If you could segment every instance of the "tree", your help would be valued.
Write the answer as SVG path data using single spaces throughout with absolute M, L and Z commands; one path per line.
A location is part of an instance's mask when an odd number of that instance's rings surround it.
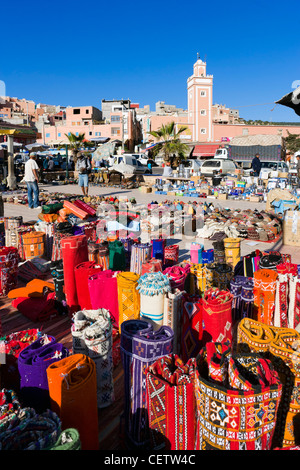
M 65 134 L 69 141 L 69 144 L 68 144 L 72 152 L 74 163 L 76 163 L 78 151 L 79 152 L 80 147 L 84 146 L 85 134 L 83 133 L 79 134 L 78 136 L 70 132 L 71 133 Z
M 285 138 L 286 149 L 292 154 L 300 150 L 300 138 L 298 134 L 291 134 L 288 130 L 288 136 L 286 137 Z
M 189 151 L 189 147 L 187 145 L 180 141 L 180 135 L 188 128 L 183 126 L 176 131 L 176 126 L 174 121 L 171 122 L 161 126 L 162 127 L 155 131 L 150 131 L 149 134 L 156 138 L 160 142 L 153 148 L 153 154 L 154 156 L 161 152 L 164 154 L 164 161 L 169 162 L 172 156 L 174 155 L 180 158 L 185 158 L 186 153 Z

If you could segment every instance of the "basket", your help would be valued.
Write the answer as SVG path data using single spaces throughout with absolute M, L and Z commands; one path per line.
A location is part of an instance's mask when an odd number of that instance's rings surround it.
M 22 235 L 23 245 L 24 249 L 25 257 L 26 260 L 31 259 L 35 257 L 40 257 L 44 255 L 45 247 L 45 233 L 43 232 L 30 232 Z

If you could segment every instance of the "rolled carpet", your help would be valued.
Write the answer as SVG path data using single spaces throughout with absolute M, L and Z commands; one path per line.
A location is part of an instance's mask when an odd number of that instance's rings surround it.
M 197 295 L 192 295 L 184 293 L 182 300 L 182 310 L 180 326 L 180 345 L 181 357 L 184 362 L 186 362 L 191 358 L 196 357 L 201 348 L 201 342 L 203 334 L 203 301 L 201 297 Z
M 32 345 L 27 347 L 27 349 L 20 353 L 18 360 L 18 368 L 20 376 L 20 396 L 23 406 L 34 408 L 39 413 L 46 411 L 50 406 L 50 401 L 47 374 L 46 369 L 53 363 L 69 356 L 69 350 L 60 343 L 53 342 L 40 348 L 35 352 L 34 348 L 30 351 Z
M 132 245 L 131 253 L 130 266 L 130 271 L 139 274 L 141 274 L 142 268 L 143 263 L 150 260 L 152 256 L 151 257 L 152 249 L 152 245 L 148 243 L 140 244 L 136 243 Z
M 109 269 L 113 270 L 114 271 L 125 271 L 126 267 L 126 256 L 125 249 L 123 244 L 120 240 L 116 240 L 114 241 L 109 243 Z
M 124 392 L 125 400 L 124 409 L 125 431 L 126 440 L 129 447 L 138 448 L 143 448 L 147 446 L 150 441 L 148 416 L 146 394 L 146 382 L 145 369 L 159 358 L 172 353 L 174 335 L 172 329 L 166 326 L 161 327 L 158 331 L 154 331 L 152 325 L 148 322 L 141 320 L 131 320 L 121 323 L 121 354 L 124 373 Z
M 83 262 L 88 261 L 87 239 L 85 235 L 79 235 L 77 236 L 73 236 L 62 238 L 61 241 L 62 254 L 64 274 L 64 281 L 66 301 L 71 313 L 78 309 L 79 309 L 77 293 L 76 289 L 75 272 L 75 267 Z
M 121 331 L 121 325 L 123 321 L 139 319 L 140 313 L 140 295 L 138 290 L 137 290 L 139 275 L 135 273 L 127 272 L 122 272 L 117 274 L 118 299 L 119 305 L 119 331 Z
M 69 428 L 71 429 L 65 429 L 60 435 L 57 441 L 53 446 L 45 450 L 55 450 L 57 451 L 62 450 L 66 451 L 81 450 L 81 445 L 80 438 L 79 434 L 77 430 L 73 428 Z
M 186 364 L 175 354 L 170 354 L 159 359 L 153 364 L 149 366 L 146 370 L 147 406 L 148 410 L 151 445 L 151 449 L 168 450 L 194 450 L 195 445 L 196 415 L 196 407 L 194 390 L 195 370 L 195 365 L 192 361 Z
M 45 450 L 56 442 L 61 432 L 61 422 L 59 418 L 56 414 L 49 410 L 41 414 L 37 414 L 32 408 L 21 408 L 19 412 L 15 413 L 13 417 L 3 425 L 0 425 L 0 450 Z
M 27 318 L 34 322 L 43 321 L 49 320 L 51 316 L 52 317 L 58 315 L 58 311 L 57 306 L 55 299 L 55 292 L 49 294 L 42 297 L 20 297 L 12 301 L 12 306 L 15 308 Z
M 203 329 L 210 340 L 216 342 L 221 342 L 232 341 L 232 307 L 233 295 L 228 291 L 220 291 L 216 288 L 212 288 L 205 292 L 203 300 Z
M 75 354 L 52 364 L 47 369 L 47 373 L 52 411 L 56 412 L 60 418 L 62 423 L 62 429 L 73 428 L 77 429 L 79 433 L 83 450 L 96 450 L 99 448 L 98 427 L 97 388 L 96 369 L 95 362 L 86 355 L 79 354 Z
M 84 261 L 86 262 L 81 263 L 75 267 L 75 279 L 76 287 L 78 302 L 80 310 L 87 309 L 92 309 L 92 306 L 89 291 L 88 282 L 89 276 L 94 274 L 103 270 L 103 267 L 98 265 L 94 262 L 88 261 Z
M 117 280 L 116 273 L 110 270 L 104 270 L 106 271 L 98 272 L 89 277 L 88 281 L 88 285 L 92 308 L 94 310 L 101 309 L 105 309 L 109 311 L 111 315 L 113 325 L 117 328 L 119 327 L 119 314 L 118 291 Z
M 157 329 L 161 327 L 163 323 L 164 303 L 164 297 L 167 292 L 171 292 L 171 288 L 170 281 L 167 275 L 165 275 L 159 271 L 152 273 L 146 273 L 139 278 L 137 289 L 140 294 L 140 317 L 145 320 L 151 322 L 154 328 Z

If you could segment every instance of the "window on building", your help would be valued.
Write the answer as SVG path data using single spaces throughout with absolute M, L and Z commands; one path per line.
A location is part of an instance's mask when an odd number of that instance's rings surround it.
M 80 109 L 79 108 L 77 109 L 73 109 L 73 114 L 80 114 Z
M 200 96 L 204 96 L 202 97 L 206 96 L 206 91 L 205 90 L 201 90 L 200 95 Z
M 200 112 L 201 115 L 206 115 L 206 110 L 204 109 L 203 108 Z
M 46 138 L 50 138 L 50 133 L 46 133 Z
M 201 134 L 206 134 L 206 128 L 201 128 Z
M 89 110 L 87 108 L 86 110 L 86 114 L 89 114 Z
M 111 131 L 112 135 L 119 135 L 120 133 L 120 128 L 112 128 Z
M 78 127 L 81 123 L 79 122 L 81 121 L 77 122 Z
M 101 132 L 95 132 L 95 136 L 101 136 Z
M 89 133 L 90 137 L 92 134 L 91 130 Z
M 74 134 L 77 136 L 80 134 L 77 132 Z
M 58 137 L 61 137 L 61 133 L 58 133 Z
M 116 116 L 112 115 L 111 118 L 111 122 L 120 122 L 120 116 L 118 115 L 114 115 Z

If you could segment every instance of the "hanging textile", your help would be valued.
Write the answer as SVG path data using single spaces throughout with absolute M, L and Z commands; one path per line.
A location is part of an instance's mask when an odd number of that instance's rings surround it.
M 164 276 L 165 275 L 169 277 L 171 289 L 177 289 L 183 291 L 184 289 L 187 274 L 185 270 L 179 266 L 173 266 L 166 268 L 163 272 Z
M 161 272 L 156 272 L 152 273 L 146 273 L 138 279 L 138 284 L 137 289 L 140 294 L 140 318 L 150 322 L 153 326 L 155 330 L 162 326 L 163 322 L 164 304 L 164 296 L 166 292 L 170 292 L 171 288 L 169 278 Z
M 299 419 L 300 421 L 300 398 L 299 394 L 300 384 L 299 362 L 300 360 L 300 335 L 295 329 L 270 326 L 263 323 L 248 319 L 244 319 L 238 324 L 237 339 L 238 352 L 247 350 L 252 352 L 257 350 L 272 361 L 274 367 L 278 373 L 283 388 L 282 393 L 283 395 L 278 412 L 278 416 L 274 439 L 274 446 L 283 447 L 293 446 L 297 443 L 300 430 Z
M 203 329 L 210 341 L 223 343 L 227 341 L 232 342 L 232 307 L 233 295 L 228 291 L 220 291 L 216 287 L 205 292 L 203 299 Z
M 202 297 L 195 295 L 186 294 L 183 294 L 182 303 L 181 330 L 181 357 L 185 363 L 191 358 L 197 356 L 201 348 L 201 342 L 203 330 L 203 310 Z
M 176 354 L 171 354 L 159 359 L 153 364 L 146 369 L 147 406 L 149 419 L 150 437 L 150 447 L 154 450 L 194 450 L 195 444 L 195 422 L 196 411 L 194 390 L 195 370 L 192 362 L 185 364 Z
M 171 245 L 166 245 L 164 249 L 164 262 L 166 267 L 172 266 L 177 264 L 178 263 L 179 255 L 179 245 L 173 244 Z
M 94 262 L 86 261 L 81 263 L 75 267 L 75 282 L 78 302 L 79 310 L 88 309 L 92 309 L 92 306 L 89 292 L 88 281 L 89 277 L 98 272 L 102 271 L 102 266 L 97 266 Z
M 176 289 L 172 292 L 167 292 L 164 297 L 164 304 L 163 325 L 170 327 L 173 331 L 174 334 L 173 349 L 174 354 L 181 355 L 181 334 L 182 314 L 182 310 L 183 296 L 184 292 Z
M 117 273 L 118 302 L 119 304 L 119 330 L 121 333 L 121 325 L 123 321 L 139 319 L 140 315 L 140 295 L 138 289 L 137 291 L 139 275 L 134 273 L 128 272 Z
M 127 447 L 140 448 L 148 448 L 150 440 L 146 390 L 146 376 L 145 372 L 148 366 L 152 364 L 158 359 L 164 356 L 172 353 L 173 343 L 173 331 L 165 325 L 155 332 L 151 324 L 142 320 L 130 320 L 122 323 L 121 328 L 121 353 L 124 372 L 124 395 L 125 399 L 124 408 L 124 420 L 126 443 Z
M 255 319 L 266 324 L 271 325 L 273 324 L 273 318 L 275 307 L 275 301 L 276 283 L 278 276 L 277 272 L 272 269 L 260 269 L 254 273 L 254 309 L 253 314 Z
M 17 248 L 13 247 L 0 247 L 0 296 L 5 296 L 10 290 L 14 289 L 17 285 L 18 270 L 19 256 Z
M 61 343 L 57 343 L 53 337 L 44 336 L 30 345 L 19 354 L 18 361 L 18 368 L 20 376 L 20 396 L 23 406 L 34 408 L 39 413 L 46 411 L 50 406 L 50 401 L 47 376 L 46 371 L 47 367 L 53 363 L 61 359 L 69 356 L 69 351 Z
M 125 249 L 123 244 L 120 240 L 116 240 L 114 241 L 109 243 L 109 269 L 113 270 L 114 271 L 125 271 L 126 267 L 126 258 Z
M 51 406 L 51 410 L 57 413 L 62 423 L 62 429 L 71 428 L 77 429 L 79 433 L 83 450 L 98 450 L 99 446 L 98 432 L 99 434 L 98 423 L 97 392 L 96 365 L 94 361 L 87 356 L 79 354 L 74 354 L 66 358 L 52 364 L 47 368 L 47 373 Z
M 56 414 L 49 410 L 46 411 L 41 414 L 37 414 L 33 408 L 22 408 L 16 412 L 10 420 L 0 424 L 0 450 L 8 450 L 12 451 L 21 450 L 47 450 L 49 446 L 53 445 L 57 440 L 61 432 L 61 422 L 59 418 Z
M 130 271 L 139 274 L 141 274 L 142 268 L 143 263 L 150 260 L 152 256 L 151 257 L 152 249 L 152 245 L 148 243 L 143 243 L 145 244 L 133 244 L 131 252 L 130 269 Z
M 300 278 L 295 276 L 289 276 L 289 294 L 288 317 L 288 327 L 294 329 L 299 328 L 300 318 Z
M 277 414 L 282 394 L 282 386 L 277 373 L 274 369 L 270 361 L 255 354 L 232 354 L 224 344 L 214 344 L 207 349 L 203 348 L 200 355 L 197 359 L 195 390 L 197 405 L 196 445 L 194 450 L 271 450 L 272 443 L 277 419 Z
M 253 278 L 242 276 L 236 276 L 231 280 L 230 287 L 230 291 L 233 296 L 232 307 L 232 318 L 234 324 L 239 321 L 245 317 L 252 318 L 253 309 L 254 293 L 253 295 L 254 283 Z
M 75 271 L 76 266 L 83 262 L 88 261 L 87 240 L 85 235 L 80 235 L 76 236 L 72 236 L 66 237 L 61 239 L 62 257 L 63 261 L 64 277 L 64 281 L 66 301 L 71 313 L 78 309 L 79 309 L 78 299 L 76 290 Z
M 119 328 L 119 309 L 118 296 L 117 273 L 110 270 L 100 271 L 96 273 L 89 277 L 88 281 L 88 285 L 91 303 L 93 310 L 102 309 L 102 308 L 108 310 L 110 313 L 113 325 L 117 328 Z

